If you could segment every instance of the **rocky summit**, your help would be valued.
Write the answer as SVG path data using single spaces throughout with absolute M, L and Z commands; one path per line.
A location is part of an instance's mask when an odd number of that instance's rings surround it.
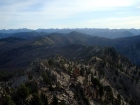
M 115 49 L 108 47 L 104 48 L 100 48 L 94 47 L 84 51 L 77 56 L 72 59 L 69 59 L 63 56 L 57 54 L 49 59 L 37 59 L 32 62 L 25 70 L 20 70 L 20 71 L 7 74 L 1 72 L 0 93 L 0 105 L 9 105 L 8 102 L 12 105 L 139 105 L 140 101 L 140 69 L 129 61 L 126 57 L 124 57 L 116 52 Z M 81 54 L 83 55 L 86 51 L 90 52 L 83 56 L 79 55 Z

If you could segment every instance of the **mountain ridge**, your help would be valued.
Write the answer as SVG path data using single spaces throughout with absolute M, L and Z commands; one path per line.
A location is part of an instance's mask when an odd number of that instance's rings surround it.
M 42 36 L 40 33 L 41 36 L 29 39 L 25 39 L 22 41 L 17 41 L 16 43 L 2 44 L 1 44 L 0 48 L 3 49 L 0 51 L 1 57 L 2 59 L 9 58 L 12 56 L 12 52 L 14 51 L 20 55 L 20 56 L 17 57 L 24 59 L 22 56 L 23 56 L 26 58 L 27 58 L 26 56 L 30 55 L 34 54 L 34 58 L 40 56 L 39 54 L 44 55 L 43 53 L 47 53 L 48 55 L 56 54 L 57 52 L 62 53 L 66 56 L 67 52 L 65 49 L 68 49 L 68 51 L 73 51 L 72 47 L 70 48 L 66 48 L 71 46 L 68 45 L 75 44 L 75 45 L 78 44 L 89 46 L 96 46 L 94 45 L 106 47 L 108 46 L 113 47 L 117 50 L 116 51 L 129 58 L 132 62 L 137 64 L 138 66 L 140 62 L 140 60 L 136 57 L 129 53 L 130 49 L 129 47 L 133 47 L 135 44 L 139 42 L 140 36 L 134 36 L 125 38 L 111 39 L 101 37 L 86 35 L 88 34 L 84 34 L 77 32 L 73 31 L 75 32 L 68 33 L 70 34 L 54 33 L 48 34 L 44 36 L 44 32 Z M 7 40 L 8 42 L 8 39 L 1 39 L 0 42 L 1 43 L 3 43 L 2 40 Z M 63 51 L 59 51 L 60 48 Z M 14 59 L 17 59 L 15 55 Z M 10 55 L 5 55 L 5 54 L 9 54 Z M 134 50 L 135 52 L 137 51 L 135 50 Z M 23 60 L 26 61 L 26 60 L 27 59 Z M 52 48 L 54 47 L 55 49 Z M 136 54 L 138 55 L 137 52 Z M 51 53 L 52 50 L 52 54 Z M 11 51 L 11 55 L 10 53 Z M 29 57 L 30 60 L 30 56 Z M 65 53 L 66 51 L 66 54 Z M 131 57 L 132 56 L 134 57 Z

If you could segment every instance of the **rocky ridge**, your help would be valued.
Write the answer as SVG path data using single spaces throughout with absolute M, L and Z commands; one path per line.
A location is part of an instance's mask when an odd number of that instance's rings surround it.
M 140 69 L 134 65 L 126 58 L 115 52 L 116 51 L 112 48 L 107 47 L 107 48 L 102 49 L 102 53 L 95 56 L 89 56 L 91 54 L 87 54 L 88 56 L 84 56 L 84 58 L 78 58 L 78 60 L 75 59 L 74 61 L 68 59 L 60 55 L 56 55 L 48 60 L 38 59 L 31 63 L 27 69 L 23 73 L 21 76 L 17 76 L 16 79 L 11 79 L 6 83 L 11 85 L 4 85 L 10 87 L 8 89 L 15 88 L 15 91 L 19 89 L 14 87 L 20 87 L 20 84 L 26 84 L 24 85 L 32 90 L 25 99 L 22 103 L 29 103 L 33 101 L 34 97 L 33 93 L 37 93 L 40 98 L 43 93 L 47 98 L 49 104 L 54 104 L 54 96 L 58 102 L 57 104 L 63 105 L 120 105 L 138 105 L 140 102 L 140 80 L 139 82 L 140 76 Z M 4 90 L 3 85 L 1 85 L 1 91 Z M 21 103 L 21 99 L 15 104 Z M 11 97 L 16 93 L 12 92 Z

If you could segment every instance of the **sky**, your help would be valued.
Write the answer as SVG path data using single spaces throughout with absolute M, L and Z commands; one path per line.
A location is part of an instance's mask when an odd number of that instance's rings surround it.
M 140 29 L 140 0 L 0 0 L 0 29 L 14 29 L 23 28 L 34 29 L 43 28 L 43 29 L 54 28 L 103 28 L 117 29 L 124 28 L 128 28 L 126 29 L 133 28 Z

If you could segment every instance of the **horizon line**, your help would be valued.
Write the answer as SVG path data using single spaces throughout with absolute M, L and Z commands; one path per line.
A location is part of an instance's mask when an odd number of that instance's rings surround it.
M 140 29 L 140 28 L 39 28 L 35 29 L 25 28 L 15 28 L 11 29 L 13 28 L 6 29 L 2 28 L 4 29 L 0 29 L 1 30 L 17 30 L 24 29 L 33 30 L 37 30 L 41 29 L 39 30 L 43 29 L 47 29 L 45 30 L 50 29 L 54 29 L 54 30 L 58 29 L 62 30 L 63 29 L 107 29 L 111 30 L 116 29 Z

